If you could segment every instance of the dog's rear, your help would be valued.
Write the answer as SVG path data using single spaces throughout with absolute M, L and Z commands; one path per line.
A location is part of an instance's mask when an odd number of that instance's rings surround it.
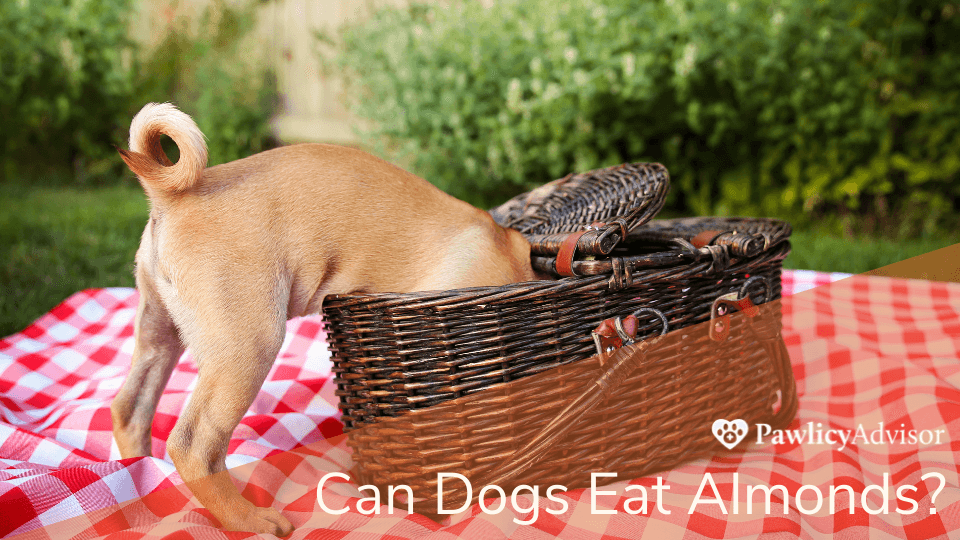
M 225 472 L 224 460 L 230 436 L 257 394 L 282 344 L 287 318 L 319 311 L 325 294 L 365 291 L 401 292 L 492 285 L 535 279 L 529 260 L 529 245 L 518 232 L 498 227 L 486 213 L 453 198 L 415 176 L 361 151 L 329 145 L 299 145 L 282 148 L 207 169 L 204 137 L 190 118 L 170 105 L 147 104 L 131 124 L 130 149 L 120 155 L 140 181 L 151 202 L 151 214 L 137 254 L 136 280 L 140 295 L 132 369 L 112 407 L 115 437 L 123 457 L 151 455 L 151 424 L 160 395 L 184 347 L 189 345 L 201 372 L 195 392 L 166 443 L 178 471 L 199 499 L 226 528 L 283 535 L 292 531 L 291 523 L 271 508 L 256 508 L 242 497 Z M 177 143 L 181 158 L 172 165 L 159 144 L 164 133 Z

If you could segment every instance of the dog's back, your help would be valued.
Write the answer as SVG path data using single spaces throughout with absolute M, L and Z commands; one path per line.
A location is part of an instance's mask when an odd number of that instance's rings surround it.
M 142 141 L 137 147 L 156 153 L 121 152 L 123 158 L 141 181 L 153 207 L 153 255 L 163 260 L 166 269 L 193 268 L 195 272 L 235 273 L 239 268 L 271 267 L 290 281 L 289 316 L 318 312 L 323 296 L 330 292 L 403 292 L 504 284 L 535 279 L 529 263 L 529 246 L 519 233 L 499 227 L 489 215 L 445 193 L 420 178 L 361 150 L 333 145 L 302 144 L 283 147 L 210 168 L 195 166 L 207 153 L 201 137 L 188 128 L 193 122 L 177 118 L 167 105 L 143 110 L 159 119 L 133 122 L 143 130 L 130 136 Z M 180 132 L 172 133 L 181 150 L 181 160 L 172 166 L 155 140 L 169 119 Z

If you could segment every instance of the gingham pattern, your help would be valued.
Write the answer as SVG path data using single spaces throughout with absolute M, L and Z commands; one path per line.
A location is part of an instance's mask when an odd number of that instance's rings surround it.
M 254 405 L 234 434 L 227 463 L 245 495 L 261 505 L 273 504 L 298 527 L 292 538 L 404 539 L 421 538 L 750 538 L 760 535 L 809 538 L 924 538 L 960 536 L 958 464 L 960 440 L 960 285 L 858 276 L 820 287 L 847 275 L 785 271 L 784 293 L 806 292 L 784 298 L 784 332 L 798 384 L 801 411 L 791 428 L 803 429 L 809 421 L 829 429 L 875 429 L 878 421 L 898 429 L 941 429 L 947 432 L 940 445 L 852 445 L 842 450 L 822 444 L 757 445 L 696 462 L 659 475 L 669 487 L 661 501 L 668 514 L 658 509 L 653 489 L 657 476 L 620 482 L 599 489 L 616 493 L 597 496 L 597 509 L 617 509 L 617 515 L 591 514 L 591 490 L 573 490 L 561 495 L 568 508 L 558 516 L 547 512 L 559 507 L 541 494 L 537 521 L 525 527 L 513 522 L 531 518 L 531 512 L 507 509 L 493 516 L 475 506 L 441 524 L 400 510 L 368 516 L 352 511 L 335 517 L 320 510 L 316 498 L 317 481 L 328 472 L 349 470 L 350 462 L 340 431 L 319 318 L 311 317 L 290 321 L 283 351 Z M 252 534 L 219 532 L 208 513 L 189 497 L 166 454 L 164 443 L 197 375 L 187 352 L 170 381 L 154 425 L 154 455 L 165 457 L 119 460 L 110 432 L 109 404 L 129 366 L 137 294 L 131 289 L 99 289 L 77 293 L 25 330 L 0 342 L 0 534 L 42 538 L 247 538 Z M 845 494 L 832 515 L 827 504 L 813 515 L 799 514 L 794 496 L 802 485 L 816 485 L 826 495 L 831 484 L 849 484 L 857 494 L 852 515 Z M 873 515 L 863 509 L 860 494 L 867 485 L 882 484 L 885 472 L 892 487 L 889 513 Z M 323 492 L 324 503 L 337 509 L 364 496 L 355 483 L 333 479 Z M 746 485 L 784 485 L 790 495 L 785 516 L 782 498 L 775 493 L 769 514 L 760 503 L 746 504 Z M 688 512 L 706 473 L 710 473 L 729 514 L 724 515 L 717 504 L 705 503 Z M 648 508 L 645 515 L 628 515 L 624 503 L 639 494 L 626 486 L 647 486 Z M 911 505 L 896 502 L 896 488 L 909 484 L 918 488 L 906 495 L 918 502 L 917 512 L 904 515 Z M 947 480 L 936 499 L 937 514 L 930 514 L 930 499 L 940 482 L 919 477 L 934 471 Z M 815 507 L 815 494 L 807 488 L 800 499 L 804 509 Z M 732 513 L 734 473 L 739 481 L 737 514 Z M 878 507 L 880 496 L 875 489 L 866 498 L 870 509 Z M 530 497 L 520 496 L 520 507 L 530 508 Z M 712 498 L 709 488 L 700 498 Z

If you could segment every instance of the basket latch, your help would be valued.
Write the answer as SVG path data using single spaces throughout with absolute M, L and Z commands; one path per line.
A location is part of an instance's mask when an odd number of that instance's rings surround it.
M 763 299 L 758 303 L 763 304 L 769 299 L 771 291 L 770 282 L 762 276 L 755 276 L 748 279 L 743 285 L 739 291 L 726 294 L 715 299 L 712 305 L 709 329 L 709 337 L 715 341 L 724 341 L 729 334 L 730 330 L 730 314 L 735 309 L 744 313 L 747 317 L 752 318 L 759 314 L 759 309 L 750 296 L 750 288 L 757 283 L 763 286 Z
M 605 254 L 612 250 L 615 245 L 625 239 L 627 234 L 626 223 L 623 219 L 617 219 L 609 223 L 597 221 L 585 226 L 584 230 L 569 234 L 563 241 L 557 253 L 555 267 L 558 274 L 565 277 L 576 276 L 573 267 L 574 256 L 581 242 L 581 238 L 589 233 L 588 254 Z M 614 239 L 612 244 L 605 244 L 607 237 Z M 615 231 L 619 231 L 619 235 L 611 236 Z
M 626 345 L 631 345 L 636 342 L 639 331 L 639 322 L 638 315 L 642 313 L 651 313 L 661 320 L 661 336 L 668 332 L 669 325 L 666 316 L 658 310 L 651 308 L 641 308 L 623 319 L 617 317 L 604 320 L 591 334 L 597 349 L 597 355 L 601 365 L 605 364 L 608 357 L 618 349 Z

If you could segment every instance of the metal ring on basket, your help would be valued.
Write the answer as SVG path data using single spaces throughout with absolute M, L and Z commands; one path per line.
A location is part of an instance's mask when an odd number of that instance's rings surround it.
M 753 276 L 745 281 L 737 293 L 733 292 L 717 297 L 712 304 L 709 331 L 710 338 L 716 341 L 724 341 L 729 332 L 730 312 L 734 309 L 741 310 L 750 320 L 759 313 L 758 305 L 766 303 L 771 297 L 772 289 L 769 280 L 761 276 Z M 763 297 L 761 301 L 755 303 L 749 295 L 751 286 L 758 283 L 763 286 Z
M 669 324 L 665 315 L 661 312 L 653 308 L 644 307 L 637 310 L 631 316 L 636 317 L 641 313 L 648 312 L 659 318 L 661 322 L 661 332 L 658 336 L 663 336 L 668 332 Z M 622 325 L 622 319 L 618 316 L 614 321 L 614 327 L 618 335 L 623 342 L 624 345 L 629 345 L 636 342 L 636 336 L 630 336 L 625 330 Z
M 632 315 L 636 317 L 641 313 L 648 312 L 654 315 L 660 319 L 662 327 L 660 335 L 661 336 L 665 335 L 669 330 L 669 323 L 667 317 L 660 311 L 656 309 L 647 307 L 642 307 L 635 311 Z
M 633 318 L 637 326 L 632 329 L 632 334 L 624 328 L 622 318 L 618 316 L 614 318 L 604 320 L 591 334 L 597 351 L 597 357 L 602 367 L 605 362 L 605 357 L 622 346 L 631 345 L 637 343 L 640 330 L 638 316 L 645 313 L 652 314 L 660 320 L 661 326 L 659 337 L 665 335 L 669 330 L 669 322 L 666 316 L 659 310 L 643 306 L 625 318 Z
M 764 293 L 762 300 L 758 302 L 754 304 L 761 304 L 765 303 L 770 299 L 772 291 L 771 285 L 768 279 L 762 276 L 753 276 L 748 278 L 741 287 L 738 294 L 738 298 L 741 299 L 748 297 L 751 286 L 756 283 L 760 283 L 763 285 Z

